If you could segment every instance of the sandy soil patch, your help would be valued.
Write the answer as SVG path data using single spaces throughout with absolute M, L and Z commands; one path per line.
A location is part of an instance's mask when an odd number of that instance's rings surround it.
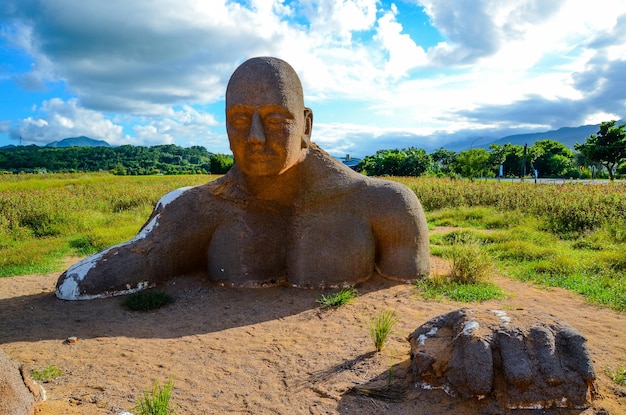
M 352 304 L 333 310 L 321 310 L 316 302 L 320 291 L 285 288 L 237 289 L 218 287 L 194 277 L 177 279 L 163 289 L 176 297 L 176 302 L 166 308 L 148 313 L 129 312 L 122 307 L 123 297 L 81 302 L 67 302 L 56 299 L 52 292 L 59 273 L 0 279 L 0 347 L 12 358 L 35 370 L 54 364 L 63 370 L 63 376 L 44 385 L 49 399 L 36 409 L 39 415 L 79 414 L 84 415 L 115 414 L 132 408 L 136 399 L 158 379 L 162 384 L 171 376 L 175 380 L 173 402 L 178 414 L 434 414 L 480 414 L 480 407 L 458 401 L 437 390 L 426 391 L 414 388 L 410 380 L 408 334 L 432 317 L 465 306 L 461 303 L 425 301 L 419 298 L 413 286 L 395 283 L 376 277 L 358 287 L 359 296 Z M 544 289 L 498 277 L 495 281 L 512 295 L 509 299 L 470 306 L 479 309 L 528 309 L 552 314 L 578 329 L 586 336 L 597 373 L 600 396 L 589 410 L 514 411 L 513 414 L 607 414 L 626 414 L 626 390 L 613 385 L 604 373 L 606 367 L 626 366 L 626 315 L 587 304 L 581 297 L 559 289 Z M 368 319 L 382 309 L 395 310 L 401 318 L 386 348 L 377 354 L 368 333 Z M 407 391 L 401 402 L 382 401 L 351 392 L 355 386 L 377 387 L 386 385 L 390 366 L 393 365 L 393 386 Z M 433 257 L 433 272 L 443 274 L 448 263 Z M 78 342 L 68 345 L 63 342 L 70 336 L 77 336 Z

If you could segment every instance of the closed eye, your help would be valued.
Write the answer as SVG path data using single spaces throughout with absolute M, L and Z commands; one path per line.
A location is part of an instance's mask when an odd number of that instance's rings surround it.
M 249 115 L 242 113 L 234 113 L 236 114 L 232 114 L 228 117 L 229 119 L 229 123 L 234 127 L 238 129 L 243 129 L 249 127 L 249 126 L 251 122 L 251 118 Z
M 283 114 L 275 112 L 271 112 L 273 113 L 266 114 L 263 120 L 264 125 L 268 128 L 280 128 L 291 123 L 292 119 L 288 117 Z

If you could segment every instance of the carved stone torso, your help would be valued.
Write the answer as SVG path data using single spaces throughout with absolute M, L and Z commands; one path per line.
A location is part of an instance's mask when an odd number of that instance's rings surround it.
M 249 203 L 244 206 L 231 205 L 229 218 L 217 226 L 208 248 L 208 272 L 211 279 L 237 286 L 258 286 L 285 283 L 301 287 L 315 287 L 358 283 L 369 277 L 374 269 L 375 242 L 370 223 L 358 210 L 350 207 L 351 197 L 344 195 L 329 202 L 301 208 L 288 208 L 258 204 L 252 210 Z

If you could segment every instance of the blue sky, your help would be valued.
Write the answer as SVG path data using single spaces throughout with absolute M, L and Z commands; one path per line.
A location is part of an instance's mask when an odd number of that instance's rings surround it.
M 54 0 L 4 0 L 0 6 L 0 146 L 20 143 L 41 145 L 63 138 L 84 135 L 114 144 L 150 145 L 172 143 L 184 146 L 201 145 L 213 152 L 230 153 L 224 126 L 224 89 L 231 72 L 247 58 L 264 55 L 277 56 L 291 63 L 302 78 L 306 103 L 314 112 L 313 140 L 334 155 L 350 154 L 361 157 L 385 148 L 419 147 L 432 150 L 452 141 L 481 136 L 496 138 L 510 134 L 541 131 L 626 118 L 626 0 L 399 0 L 394 2 L 370 0 L 257 0 L 235 1 L 211 0 Z

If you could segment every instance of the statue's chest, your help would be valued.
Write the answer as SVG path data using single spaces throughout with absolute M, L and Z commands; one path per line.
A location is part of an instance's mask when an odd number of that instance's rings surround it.
M 321 286 L 353 284 L 370 276 L 374 266 L 374 240 L 369 222 L 352 211 L 327 207 L 316 209 L 309 209 L 303 212 L 283 211 L 252 212 L 241 210 L 217 227 L 210 244 L 208 254 L 208 271 L 212 279 L 239 286 L 251 286 L 286 282 L 298 286 Z

